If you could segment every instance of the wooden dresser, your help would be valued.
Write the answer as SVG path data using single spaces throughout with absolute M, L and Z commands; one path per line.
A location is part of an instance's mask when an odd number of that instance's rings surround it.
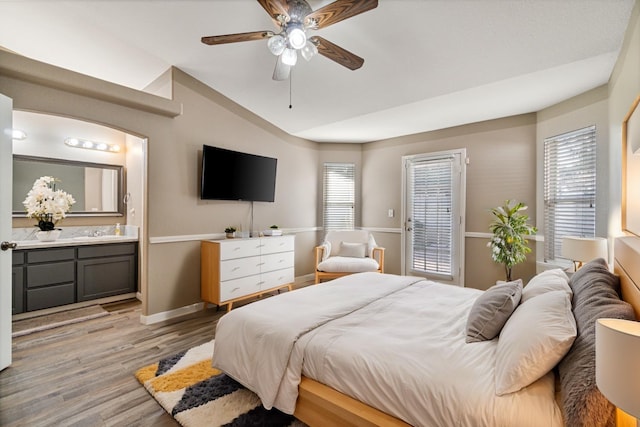
M 290 290 L 295 278 L 294 268 L 295 256 L 295 236 L 275 236 L 271 237 L 201 241 L 201 298 L 206 302 L 218 305 L 228 304 L 227 311 L 231 310 L 233 303 L 237 301 L 286 287 Z

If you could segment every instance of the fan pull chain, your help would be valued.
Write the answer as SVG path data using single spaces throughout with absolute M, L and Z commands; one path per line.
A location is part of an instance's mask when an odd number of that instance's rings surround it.
M 289 109 L 292 109 L 292 78 L 293 70 L 291 70 L 289 77 L 290 88 L 289 89 Z

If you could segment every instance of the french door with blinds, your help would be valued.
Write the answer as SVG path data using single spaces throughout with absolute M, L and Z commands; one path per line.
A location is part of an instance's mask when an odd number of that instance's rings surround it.
M 449 151 L 409 156 L 403 157 L 403 211 L 404 225 L 402 233 L 402 259 L 403 274 L 420 276 L 439 281 L 464 286 L 464 218 L 466 193 L 465 176 L 466 149 Z

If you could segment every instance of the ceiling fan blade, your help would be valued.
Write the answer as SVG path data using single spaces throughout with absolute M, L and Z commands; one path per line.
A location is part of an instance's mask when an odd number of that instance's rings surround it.
M 202 43 L 209 45 L 215 45 L 222 44 L 239 42 L 260 40 L 271 37 L 275 34 L 271 31 L 259 31 L 255 32 L 251 32 L 243 33 L 231 34 L 216 36 L 207 36 L 201 38 Z
M 318 50 L 318 53 L 352 70 L 358 69 L 364 64 L 364 59 L 319 36 L 314 36 L 309 40 L 316 45 Z
M 337 0 L 307 15 L 305 19 L 305 24 L 315 28 L 323 28 L 349 18 L 378 7 L 378 0 Z
M 278 16 L 282 16 L 288 19 L 288 8 L 286 4 L 286 0 L 257 0 L 260 4 L 272 18 L 276 21 L 278 21 Z
M 278 81 L 283 81 L 288 79 L 290 75 L 291 66 L 283 63 L 280 56 L 276 59 L 276 63 L 272 79 Z

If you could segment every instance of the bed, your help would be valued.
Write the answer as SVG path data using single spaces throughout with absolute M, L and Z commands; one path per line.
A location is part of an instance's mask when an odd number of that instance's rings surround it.
M 523 313 L 525 304 L 516 302 L 496 340 L 490 336 L 468 343 L 470 313 L 477 311 L 478 302 L 486 292 L 440 284 L 410 277 L 364 273 L 284 294 L 237 309 L 222 317 L 217 326 L 214 365 L 259 395 L 266 408 L 275 407 L 312 426 L 379 425 L 465 425 L 483 426 L 533 425 L 562 426 L 566 416 L 563 398 L 558 397 L 556 385 L 574 375 L 562 372 L 560 361 L 582 356 L 570 353 L 585 344 L 581 336 L 572 346 L 580 326 L 580 316 L 572 316 L 571 295 L 563 296 L 564 288 L 538 296 L 548 298 L 554 294 L 552 306 L 557 308 L 547 320 L 546 313 L 533 321 Z M 640 246 L 633 240 L 616 241 L 616 272 L 623 271 L 623 296 L 636 304 L 640 293 L 635 285 L 632 266 L 640 259 Z M 525 340 L 548 346 L 548 337 L 529 339 L 548 321 L 553 330 L 558 323 L 563 327 L 550 348 L 534 347 L 532 355 L 556 353 L 555 357 L 522 364 L 521 356 L 515 364 L 509 359 Z M 592 418 L 603 417 L 602 425 L 606 425 L 609 407 L 586 404 L 587 398 L 578 395 L 577 412 Z M 634 316 L 629 306 L 617 300 L 609 316 Z M 517 339 L 522 333 L 510 324 L 528 324 L 527 340 Z M 527 307 L 540 299 L 538 310 L 550 303 L 534 295 Z M 587 293 L 597 288 L 588 282 Z M 528 378 L 520 385 L 523 370 Z M 519 302 L 525 293 L 520 285 Z M 525 289 L 537 289 L 529 283 Z

